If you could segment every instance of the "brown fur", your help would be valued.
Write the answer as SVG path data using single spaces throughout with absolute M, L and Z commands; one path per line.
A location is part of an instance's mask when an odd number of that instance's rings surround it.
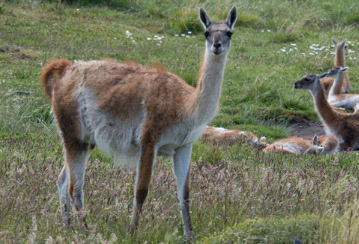
M 298 155 L 307 154 L 329 154 L 336 153 L 339 145 L 339 140 L 333 135 L 324 135 L 318 137 L 318 141 L 316 145 L 313 145 L 313 138 L 309 137 L 305 138 L 294 136 L 287 138 L 277 140 L 263 149 L 263 152 L 267 153 L 290 154 Z M 324 147 L 322 152 L 318 151 L 317 147 L 318 145 Z M 291 148 L 295 148 L 295 150 L 291 150 Z
M 334 66 L 338 66 L 345 67 L 345 52 L 344 45 L 345 45 L 344 41 L 335 44 L 335 49 Z M 321 80 L 323 84 L 325 91 L 328 93 L 334 82 L 333 78 L 326 77 Z M 343 80 L 343 89 L 347 92 L 351 92 L 352 90 L 348 75 L 345 71 L 344 73 Z M 335 96 L 336 95 L 341 94 L 342 90 L 342 88 L 339 89 L 341 90 L 336 90 Z M 333 41 L 334 43 L 334 38 Z
M 173 156 L 174 166 L 185 234 L 188 237 L 192 235 L 192 226 L 189 208 L 189 171 L 192 148 L 192 143 L 198 139 L 206 126 L 215 116 L 219 100 L 227 56 L 230 46 L 230 39 L 237 14 L 236 8 L 232 7 L 225 22 L 212 22 L 203 8 L 199 11 L 201 21 L 205 28 L 206 48 L 204 61 L 196 88 L 192 87 L 180 78 L 169 72 L 159 63 L 155 64 L 155 68 L 146 67 L 130 61 L 123 63 L 107 60 L 71 63 L 65 60 L 55 60 L 42 69 L 40 82 L 47 95 L 51 97 L 52 107 L 62 138 L 66 155 L 65 164 L 57 182 L 60 198 L 63 221 L 69 223 L 70 197 L 78 210 L 83 209 L 83 188 L 86 163 L 94 144 L 114 158 L 124 164 L 137 166 L 135 197 L 130 228 L 131 233 L 136 228 L 142 205 L 147 195 L 156 154 Z
M 312 146 L 312 138 L 302 138 L 295 136 L 291 137 L 277 140 L 262 150 L 263 152 L 268 153 L 289 154 L 300 155 L 302 154 L 308 149 Z M 295 148 L 295 150 L 290 150 L 290 148 Z
M 328 102 L 325 95 L 325 91 L 323 86 L 320 82 L 315 80 L 316 75 L 312 74 L 307 74 L 300 80 L 295 83 L 295 88 L 300 89 L 311 89 L 307 88 L 304 88 L 304 86 L 309 86 L 313 87 L 311 93 L 316 92 L 316 98 L 313 94 L 314 102 L 315 106 L 318 113 L 324 124 L 327 134 L 333 134 L 340 138 L 341 136 L 342 140 L 340 144 L 340 149 L 344 150 L 353 149 L 356 145 L 359 138 L 359 114 L 353 114 L 341 113 L 334 110 L 332 106 Z
M 44 91 L 46 95 L 46 96 L 50 98 L 52 93 L 53 87 L 53 83 L 57 82 L 56 81 L 56 75 L 60 77 L 64 75 L 64 71 L 70 66 L 73 65 L 68 60 L 62 59 L 60 60 L 54 60 L 49 63 L 49 64 L 42 68 L 40 78 L 40 85 Z
M 324 151 L 321 153 L 324 154 L 336 153 L 338 149 L 339 145 L 339 141 L 337 137 L 333 135 L 324 135 L 318 137 L 318 145 L 320 145 L 324 147 Z
M 266 146 L 266 142 L 261 142 L 259 138 L 254 134 L 252 132 L 248 132 L 237 130 L 229 130 L 222 128 L 207 126 L 203 134 L 201 139 L 204 141 L 211 142 L 215 144 L 232 144 L 240 142 L 248 143 L 258 148 L 261 148 Z

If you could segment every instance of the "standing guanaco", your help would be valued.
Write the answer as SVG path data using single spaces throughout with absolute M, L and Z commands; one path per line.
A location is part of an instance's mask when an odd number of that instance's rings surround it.
M 193 230 L 189 207 L 189 174 L 192 145 L 201 135 L 216 113 L 219 101 L 227 56 L 230 46 L 233 26 L 237 17 L 236 7 L 232 7 L 226 20 L 221 22 L 212 22 L 202 7 L 199 12 L 200 19 L 205 29 L 206 48 L 204 58 L 196 88 L 189 85 L 179 77 L 161 68 L 150 68 L 131 62 L 123 63 L 107 60 L 71 63 L 66 60 L 54 60 L 41 70 L 40 82 L 46 94 L 51 98 L 52 110 L 63 140 L 65 155 L 65 163 L 57 182 L 63 219 L 66 224 L 70 224 L 70 206 L 71 199 L 77 210 L 84 209 L 84 196 L 83 192 L 85 169 L 91 150 L 96 146 L 113 158 L 115 163 L 124 165 L 137 167 L 137 173 L 132 216 L 129 231 L 133 232 L 136 228 L 143 203 L 147 195 L 154 163 L 157 155 L 173 156 L 174 170 L 177 182 L 177 191 L 184 224 L 184 232 L 187 237 L 191 236 Z M 87 229 L 85 216 L 81 216 L 80 220 Z

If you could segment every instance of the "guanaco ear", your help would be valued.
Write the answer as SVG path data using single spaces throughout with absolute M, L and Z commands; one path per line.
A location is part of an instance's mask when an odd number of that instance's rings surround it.
M 211 21 L 203 7 L 200 7 L 199 14 L 200 19 L 206 30 L 208 27 L 211 23 Z
M 233 26 L 236 21 L 237 17 L 237 11 L 236 6 L 233 6 L 229 12 L 226 22 L 230 29 L 232 30 Z
M 294 235 L 294 244 L 303 244 L 303 242 L 298 238 Z
M 317 146 L 318 144 L 318 136 L 315 134 L 313 138 L 313 146 Z
M 324 73 L 318 76 L 318 79 L 324 79 L 322 78 L 327 77 L 328 73 L 327 71 L 326 73 Z
M 334 38 L 335 37 L 332 37 L 332 41 L 335 46 L 337 45 L 337 43 Z
M 324 150 L 324 146 L 322 145 L 320 145 L 317 150 L 318 154 L 322 154 Z
M 347 47 L 346 42 L 347 40 L 346 37 L 342 44 L 342 47 L 345 48 Z
M 341 68 L 340 71 L 343 72 L 349 69 L 349 67 L 343 67 L 345 68 Z

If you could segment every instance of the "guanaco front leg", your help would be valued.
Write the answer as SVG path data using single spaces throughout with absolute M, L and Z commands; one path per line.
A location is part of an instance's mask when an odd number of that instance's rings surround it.
M 192 148 L 192 144 L 188 144 L 177 149 L 173 159 L 174 159 L 174 171 L 176 176 L 177 184 L 177 192 L 181 210 L 184 226 L 184 232 L 186 237 L 191 237 L 193 233 L 193 229 L 191 220 L 190 216 L 189 203 L 189 179 L 190 165 Z

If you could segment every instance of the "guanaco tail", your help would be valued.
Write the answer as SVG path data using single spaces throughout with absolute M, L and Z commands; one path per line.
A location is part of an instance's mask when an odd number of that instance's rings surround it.
M 196 88 L 192 87 L 180 78 L 161 67 L 150 68 L 132 62 L 122 63 L 106 60 L 84 62 L 79 61 L 72 64 L 66 60 L 54 60 L 41 70 L 40 82 L 45 92 L 51 99 L 53 113 L 62 137 L 65 154 L 65 163 L 57 182 L 59 192 L 62 215 L 65 224 L 70 224 L 70 201 L 75 205 L 76 210 L 80 211 L 84 209 L 84 196 L 83 192 L 85 169 L 91 150 L 96 146 L 113 158 L 115 165 L 123 165 L 137 167 L 137 172 L 132 216 L 129 231 L 133 232 L 136 228 L 143 203 L 147 195 L 154 163 L 157 155 L 173 156 L 173 165 L 177 183 L 177 192 L 184 225 L 184 232 L 187 237 L 192 236 L 193 229 L 189 210 L 189 174 L 192 145 L 201 135 L 216 113 L 219 101 L 227 56 L 229 52 L 233 26 L 237 17 L 237 11 L 235 5 L 229 12 L 226 21 L 212 22 L 203 8 L 199 9 L 199 17 L 205 29 L 204 34 L 206 41 L 204 58 Z M 84 215 L 78 219 L 87 227 Z
M 313 97 L 315 107 L 318 114 L 324 126 L 324 129 L 327 135 L 334 135 L 338 138 L 340 143 L 339 147 L 341 150 L 356 149 L 359 136 L 359 114 L 353 114 L 337 112 L 329 103 L 326 98 L 324 89 L 323 85 L 320 80 L 328 75 L 328 72 L 321 75 L 311 74 L 307 74 L 300 80 L 295 83 L 294 87 L 297 89 L 303 89 L 310 90 Z

